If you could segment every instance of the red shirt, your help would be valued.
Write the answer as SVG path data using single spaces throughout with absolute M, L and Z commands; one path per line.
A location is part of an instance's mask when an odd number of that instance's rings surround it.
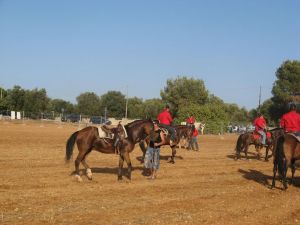
M 264 118 L 263 117 L 263 116 L 256 118 L 254 121 L 255 130 L 257 131 L 261 131 L 265 129 L 266 127 L 266 122 Z
M 188 118 L 187 117 L 186 122 L 188 124 L 194 124 L 195 122 L 195 118 L 192 116 Z
M 165 109 L 158 115 L 158 117 L 157 118 L 161 124 L 170 125 L 173 120 L 171 115 L 169 111 Z
M 280 126 L 287 132 L 296 132 L 300 131 L 300 114 L 293 110 L 283 115 L 280 121 Z
M 193 136 L 194 137 L 198 136 L 198 134 L 199 134 L 197 129 L 194 129 Z

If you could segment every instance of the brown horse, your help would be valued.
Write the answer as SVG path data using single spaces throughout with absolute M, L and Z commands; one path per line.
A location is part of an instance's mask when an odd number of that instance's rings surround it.
M 98 129 L 95 127 L 87 127 L 79 131 L 73 133 L 70 137 L 67 142 L 66 149 L 66 160 L 70 160 L 73 152 L 74 146 L 76 142 L 79 152 L 75 162 L 75 173 L 79 180 L 81 180 L 79 172 L 79 166 L 81 162 L 86 169 L 86 173 L 89 179 L 92 179 L 92 172 L 85 160 L 87 156 L 93 149 L 100 152 L 110 154 L 119 154 L 119 159 L 118 180 L 122 180 L 122 171 L 124 160 L 125 160 L 128 166 L 128 179 L 131 179 L 131 172 L 132 168 L 130 159 L 129 154 L 134 148 L 134 144 L 145 138 L 153 129 L 153 125 L 152 120 L 137 120 L 123 126 L 119 124 L 117 128 L 111 129 L 114 134 L 114 138 L 99 138 L 98 133 Z M 126 133 L 126 139 L 124 136 Z M 118 151 L 115 149 L 118 148 Z
M 246 159 L 248 159 L 248 154 L 247 156 L 248 149 L 250 145 L 254 145 L 257 152 L 257 158 L 259 159 L 261 158 L 261 154 L 260 152 L 263 147 L 262 143 L 260 141 L 260 135 L 254 132 L 245 132 L 247 133 L 240 134 L 240 135 L 237 140 L 235 151 L 236 150 L 235 160 L 240 158 L 240 153 L 243 151 L 245 154 Z M 267 134 L 266 144 L 266 148 L 265 161 L 268 161 L 268 154 L 269 150 L 271 150 L 273 156 L 273 150 L 274 142 L 282 133 L 283 135 L 283 129 L 279 128 L 274 128 L 276 129 L 268 130 L 269 134 Z
M 165 141 L 166 141 L 164 145 L 168 145 L 171 147 L 172 151 L 172 153 L 170 163 L 175 163 L 176 149 L 176 147 L 179 143 L 181 139 L 182 138 L 186 138 L 188 142 L 191 139 L 193 132 L 195 128 L 194 126 L 180 125 L 176 125 L 172 127 L 176 128 L 175 129 L 175 141 L 172 142 L 172 145 L 170 145 L 170 138 L 171 136 L 169 132 L 166 132 L 165 135 Z M 140 142 L 140 147 L 143 153 L 143 160 L 145 157 L 146 151 L 149 144 L 150 139 L 148 138 L 146 138 Z
M 288 133 L 287 134 L 280 136 L 277 141 L 275 147 L 274 162 L 273 160 L 274 165 L 273 170 L 273 177 L 272 184 L 271 188 L 275 187 L 275 179 L 277 171 L 278 170 L 280 176 L 283 184 L 283 188 L 284 190 L 288 188 L 286 175 L 289 166 L 291 167 L 292 175 L 291 180 L 291 184 L 293 184 L 294 175 L 295 171 L 295 162 L 300 159 L 300 147 L 299 136 L 298 139 L 295 135 Z

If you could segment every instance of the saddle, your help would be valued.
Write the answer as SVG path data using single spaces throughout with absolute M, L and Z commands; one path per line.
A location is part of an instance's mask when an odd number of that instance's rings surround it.
M 257 133 L 259 132 L 253 131 L 252 135 L 254 140 L 260 139 L 261 135 L 262 134 Z M 271 132 L 267 131 L 266 134 L 266 138 L 269 139 L 273 136 L 272 135 Z

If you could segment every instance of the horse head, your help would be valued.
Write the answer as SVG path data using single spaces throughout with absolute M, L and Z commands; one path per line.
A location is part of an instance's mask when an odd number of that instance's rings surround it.
M 150 134 L 153 129 L 153 121 L 150 119 L 146 119 L 142 120 L 136 120 L 124 126 L 127 133 L 128 137 L 132 142 L 136 143 L 144 139 Z

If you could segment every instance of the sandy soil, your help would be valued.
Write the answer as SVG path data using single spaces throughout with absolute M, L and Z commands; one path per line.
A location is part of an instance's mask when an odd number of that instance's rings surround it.
M 286 191 L 280 191 L 281 185 L 278 181 L 275 190 L 269 190 L 272 176 L 272 160 L 266 162 L 257 160 L 250 153 L 251 160 L 234 161 L 232 157 L 237 135 L 216 136 L 206 135 L 199 137 L 200 152 L 188 151 L 184 149 L 178 150 L 175 165 L 168 163 L 168 159 L 171 153 L 170 148 L 164 147 L 161 151 L 161 166 L 157 180 L 148 180 L 142 173 L 143 165 L 136 159 L 142 154 L 138 147 L 132 152 L 131 157 L 134 169 L 131 183 L 126 178 L 121 182 L 117 181 L 118 156 L 92 152 L 88 159 L 93 171 L 93 181 L 88 180 L 83 174 L 83 182 L 79 183 L 70 174 L 74 169 L 74 161 L 66 165 L 64 161 L 66 139 L 80 127 L 73 125 L 35 122 L 15 123 L 0 120 L 0 224 L 130 224 L 261 224 L 300 224 L 300 182 L 299 171 L 296 171 L 296 183 Z M 78 151 L 75 148 L 74 152 L 76 157 Z M 250 152 L 254 153 L 254 149 L 250 147 Z

